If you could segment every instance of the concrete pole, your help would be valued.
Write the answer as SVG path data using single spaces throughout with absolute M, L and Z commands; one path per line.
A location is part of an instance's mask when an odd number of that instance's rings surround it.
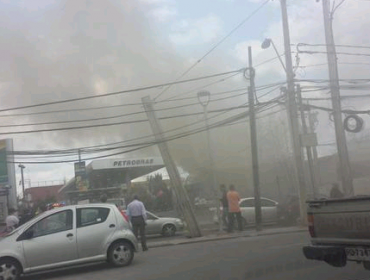
M 286 0 L 280 0 L 281 6 L 283 28 L 284 42 L 285 54 L 286 66 L 287 88 L 288 110 L 292 137 L 294 160 L 295 158 L 295 171 L 298 183 L 298 192 L 300 204 L 300 221 L 303 226 L 307 224 L 306 218 L 307 216 L 305 199 L 306 201 L 306 186 L 305 182 L 303 165 L 300 141 L 299 132 L 298 114 L 297 109 L 294 81 L 295 73 L 294 75 L 291 53 L 290 39 L 288 19 Z
M 163 132 L 159 122 L 158 121 L 152 104 L 153 102 L 149 96 L 147 96 L 142 98 L 142 102 L 148 118 L 151 127 L 156 140 L 158 144 L 159 149 L 167 170 L 174 190 L 177 197 L 178 202 L 188 228 L 191 237 L 201 237 L 201 232 L 196 219 L 187 194 L 185 189 L 183 187 L 180 175 L 176 165 L 170 153 L 168 148 L 167 143 L 163 136 Z
M 328 65 L 330 82 L 334 122 L 340 169 L 340 174 L 344 193 L 346 197 L 350 197 L 354 195 L 352 175 L 348 152 L 346 138 L 341 113 L 341 106 L 340 93 L 339 76 L 338 72 L 336 51 L 332 26 L 332 19 L 330 9 L 330 0 L 322 0 L 323 8 L 325 32 Z
M 256 231 L 262 231 L 262 213 L 261 209 L 260 186 L 259 174 L 258 153 L 257 134 L 256 125 L 255 110 L 254 106 L 255 84 L 255 71 L 253 67 L 252 58 L 252 51 L 250 46 L 248 47 L 249 69 L 250 76 L 249 78 L 250 82 L 250 86 L 248 87 L 249 99 L 248 97 L 249 107 L 249 120 L 250 126 L 251 148 L 252 159 L 253 177 L 254 192 L 255 208 L 255 221 Z
M 316 194 L 315 179 L 313 161 L 312 155 L 312 151 L 310 146 L 305 146 L 308 162 L 309 172 L 310 184 L 313 197 L 316 198 Z M 297 86 L 297 92 L 300 110 L 302 126 L 302 130 L 304 136 L 308 134 L 308 130 L 305 116 L 305 112 L 302 100 L 301 89 L 299 83 Z

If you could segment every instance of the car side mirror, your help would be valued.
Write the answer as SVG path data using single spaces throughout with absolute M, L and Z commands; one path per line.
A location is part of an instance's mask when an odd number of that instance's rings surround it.
M 33 229 L 30 229 L 26 231 L 25 234 L 25 239 L 32 239 L 34 235 L 34 233 Z

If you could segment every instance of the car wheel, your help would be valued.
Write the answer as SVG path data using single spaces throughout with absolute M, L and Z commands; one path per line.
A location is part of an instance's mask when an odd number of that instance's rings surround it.
M 21 269 L 20 265 L 15 261 L 11 259 L 4 259 L 0 260 L 0 279 L 12 280 L 16 280 L 20 279 Z
M 134 250 L 131 244 L 125 241 L 118 241 L 111 245 L 108 252 L 108 261 L 113 265 L 119 267 L 126 266 L 130 265 L 134 257 Z
M 164 226 L 162 230 L 162 235 L 166 237 L 170 237 L 175 235 L 176 231 L 176 227 L 175 226 L 171 224 L 168 224 Z

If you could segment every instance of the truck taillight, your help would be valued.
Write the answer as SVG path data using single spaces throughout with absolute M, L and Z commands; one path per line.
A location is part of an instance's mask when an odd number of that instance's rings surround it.
M 315 233 L 314 224 L 314 216 L 312 214 L 308 214 L 307 218 L 308 222 L 308 227 L 310 236 L 314 238 L 315 237 L 316 237 Z

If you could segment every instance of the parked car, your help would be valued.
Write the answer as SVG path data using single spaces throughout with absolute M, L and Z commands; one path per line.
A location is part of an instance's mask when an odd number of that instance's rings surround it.
M 243 227 L 244 229 L 248 225 L 255 224 L 255 200 L 253 196 L 248 198 L 244 198 L 240 200 L 239 205 L 241 210 Z M 262 197 L 261 200 L 262 219 L 262 223 L 267 224 L 272 224 L 277 223 L 277 210 L 278 202 L 267 198 Z M 216 211 L 215 212 L 213 219 L 215 223 L 218 223 L 218 219 Z M 221 210 L 222 212 L 222 207 Z M 215 210 L 217 209 L 212 209 Z
M 145 234 L 152 235 L 160 234 L 166 237 L 170 237 L 175 235 L 177 231 L 182 231 L 184 228 L 184 223 L 181 219 L 177 218 L 165 217 L 159 217 L 152 213 L 148 211 L 147 210 L 146 232 L 147 233 Z M 122 211 L 124 215 L 126 215 L 126 211 Z
M 138 243 L 129 226 L 116 206 L 107 204 L 86 204 L 84 205 L 67 206 L 47 211 L 41 214 L 0 239 L 0 279 L 17 280 L 22 274 L 61 267 L 99 261 L 108 261 L 115 266 L 125 266 L 130 265 L 134 257 L 134 252 L 138 250 Z

